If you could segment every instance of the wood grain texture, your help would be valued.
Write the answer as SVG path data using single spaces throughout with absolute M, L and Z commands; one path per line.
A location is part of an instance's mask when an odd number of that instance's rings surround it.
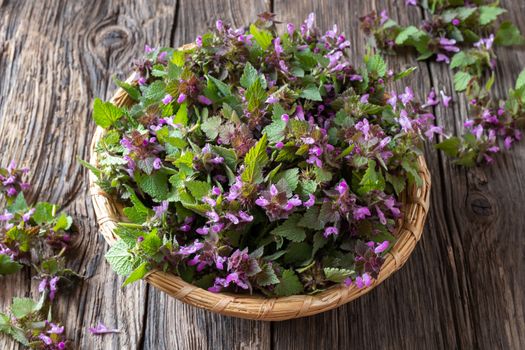
M 67 335 L 79 349 L 472 349 L 525 349 L 525 179 L 525 144 L 498 158 L 494 167 L 466 171 L 455 166 L 428 146 L 426 157 L 433 176 L 432 200 L 427 229 L 413 255 L 404 268 L 372 292 L 344 307 L 315 317 L 276 323 L 255 322 L 219 316 L 187 306 L 141 283 L 121 289 L 122 282 L 102 259 L 107 247 L 97 233 L 90 199 L 87 192 L 87 173 L 75 160 L 76 155 L 85 158 L 94 128 L 90 118 L 91 102 L 94 96 L 110 98 L 115 88 L 110 78 L 114 74 L 121 78 L 127 75 L 131 59 L 139 55 L 145 44 L 177 46 L 190 41 L 210 27 L 218 17 L 239 26 L 251 21 L 263 10 L 273 10 L 283 22 L 301 22 L 309 12 L 316 12 L 319 26 L 326 30 L 336 22 L 349 38 L 357 61 L 364 53 L 364 37 L 358 29 L 358 17 L 372 10 L 388 9 L 391 16 L 403 24 L 416 23 L 424 15 L 417 8 L 405 8 L 403 0 L 276 0 L 272 1 L 194 0 L 79 1 L 55 0 L 0 0 L 0 164 L 5 165 L 12 158 L 33 168 L 30 180 L 34 185 L 29 199 L 59 202 L 76 218 L 80 232 L 75 239 L 73 266 L 87 277 L 70 295 L 61 297 L 56 313 L 66 324 Z M 420 98 L 432 87 L 452 92 L 452 78 L 448 68 L 438 64 L 415 63 L 410 55 L 388 58 L 394 67 L 418 64 L 418 72 L 405 83 L 417 88 Z M 525 63 L 525 51 L 513 49 L 500 49 L 496 90 L 502 97 Z M 37 282 L 25 271 L 0 281 L 0 309 L 4 309 L 12 296 L 29 296 L 36 291 Z M 466 115 L 466 101 L 455 95 L 452 109 L 437 108 L 438 123 L 455 132 L 461 130 Z M 525 32 L 525 3 L 520 0 L 502 0 L 502 5 L 510 10 L 507 15 Z M 98 337 L 90 336 L 86 329 L 99 321 L 122 330 L 121 334 Z M 0 349 L 20 349 L 10 340 L 0 335 Z

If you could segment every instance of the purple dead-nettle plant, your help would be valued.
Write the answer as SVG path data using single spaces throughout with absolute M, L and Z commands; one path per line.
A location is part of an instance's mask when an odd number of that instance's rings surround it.
M 269 297 L 315 292 L 345 280 L 345 284 L 364 288 L 371 285 L 384 260 L 384 255 L 395 243 L 394 228 L 403 208 L 399 197 L 408 184 L 416 186 L 422 182 L 417 168 L 423 140 L 442 133 L 431 111 L 444 97 L 434 92 L 425 104 L 418 103 L 410 86 L 398 92 L 392 90 L 392 83 L 413 71 L 392 72 L 380 55 L 369 52 L 362 63 L 353 61 L 349 53 L 350 40 L 336 25 L 323 34 L 315 25 L 315 15 L 311 15 L 300 25 L 286 24 L 284 34 L 278 35 L 273 15 L 265 14 L 245 28 L 236 28 L 219 20 L 214 30 L 196 37 L 195 45 L 176 49 L 151 47 L 135 65 L 135 83 L 121 85 L 135 101 L 130 107 L 119 107 L 97 99 L 94 106 L 94 120 L 107 131 L 97 147 L 99 168 L 94 170 L 102 189 L 128 203 L 124 213 L 128 220 L 114 231 L 121 239 L 107 254 L 108 260 L 118 274 L 128 275 L 127 284 L 139 279 L 152 269 L 168 271 L 199 287 L 215 292 L 261 293 Z M 384 13 L 379 21 L 389 22 L 388 14 Z M 120 255 L 129 257 L 124 264 L 119 260 Z M 108 109 L 119 118 L 108 118 Z

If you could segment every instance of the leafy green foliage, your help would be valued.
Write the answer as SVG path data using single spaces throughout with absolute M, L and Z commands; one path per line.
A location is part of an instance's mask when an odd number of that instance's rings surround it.
M 303 286 L 296 274 L 291 270 L 284 270 L 280 279 L 280 283 L 275 287 L 275 292 L 277 296 L 287 296 L 295 294 L 300 294 L 303 290 Z
M 110 127 L 122 117 L 125 112 L 110 102 L 104 102 L 97 97 L 94 102 L 93 109 L 93 118 L 96 124 L 101 127 L 106 129 Z

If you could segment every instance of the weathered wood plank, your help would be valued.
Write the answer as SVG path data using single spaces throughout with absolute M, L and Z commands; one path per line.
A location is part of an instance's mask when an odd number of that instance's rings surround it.
M 162 349 L 270 349 L 270 323 L 255 322 L 217 315 L 210 312 L 201 310 L 178 301 L 151 287 L 149 293 L 144 348 L 153 350 Z M 220 19 L 239 27 L 248 23 L 256 18 L 257 14 L 269 10 L 269 6 L 262 0 L 235 2 L 227 1 L 181 0 L 178 8 L 177 21 L 172 38 L 171 44 L 175 47 L 194 41 L 196 36 L 215 26 L 215 20 Z
M 33 169 L 30 181 L 34 184 L 31 199 L 47 200 L 63 204 L 75 218 L 80 232 L 75 238 L 74 267 L 87 277 L 69 296 L 61 298 L 55 311 L 59 319 L 65 321 L 67 336 L 73 341 L 74 348 L 91 349 L 135 349 L 141 346 L 146 306 L 146 288 L 143 283 L 121 290 L 122 278 L 117 278 L 102 257 L 108 246 L 97 233 L 91 201 L 87 193 L 87 173 L 75 160 L 76 155 L 86 158 L 94 126 L 90 116 L 91 102 L 94 96 L 109 97 L 114 89 L 110 79 L 113 74 L 128 73 L 130 60 L 141 52 L 145 43 L 168 43 L 174 20 L 175 1 L 143 1 L 134 3 L 97 1 L 3 1 L 0 10 L 1 59 L 0 96 L 0 131 L 2 135 L 1 150 L 3 164 L 10 158 L 23 161 Z M 36 282 L 29 283 L 31 277 L 25 273 L 9 279 L 0 301 L 2 310 L 11 296 L 36 292 Z M 87 327 L 100 322 L 122 329 L 122 334 L 95 338 L 87 332 Z M 18 348 L 8 339 L 0 336 L 0 348 Z

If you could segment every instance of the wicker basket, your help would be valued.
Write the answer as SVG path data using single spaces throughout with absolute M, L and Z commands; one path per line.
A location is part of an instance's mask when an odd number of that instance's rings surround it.
M 220 314 L 255 320 L 278 321 L 313 315 L 338 307 L 367 293 L 403 266 L 414 249 L 422 234 L 429 206 L 429 200 L 431 183 L 429 172 L 423 157 L 419 157 L 420 168 L 419 172 L 423 182 L 422 187 L 408 186 L 401 199 L 403 203 L 403 217 L 398 220 L 394 235 L 399 239 L 388 253 L 378 277 L 370 287 L 360 289 L 353 285 L 349 287 L 342 285 L 337 285 L 315 295 L 298 295 L 286 297 L 270 298 L 260 295 L 239 295 L 228 293 L 213 293 L 185 282 L 178 276 L 160 271 L 153 271 L 145 277 L 146 281 L 152 285 L 185 303 L 209 310 Z M 100 231 L 109 245 L 113 245 L 118 239 L 113 232 L 121 218 L 122 206 L 113 198 L 104 192 L 96 183 L 96 177 L 90 172 L 90 191 Z M 117 106 L 131 105 L 132 101 L 124 90 L 119 88 L 111 100 Z M 97 165 L 95 146 L 104 134 L 104 129 L 98 127 L 95 132 L 90 149 L 91 155 L 90 164 Z

